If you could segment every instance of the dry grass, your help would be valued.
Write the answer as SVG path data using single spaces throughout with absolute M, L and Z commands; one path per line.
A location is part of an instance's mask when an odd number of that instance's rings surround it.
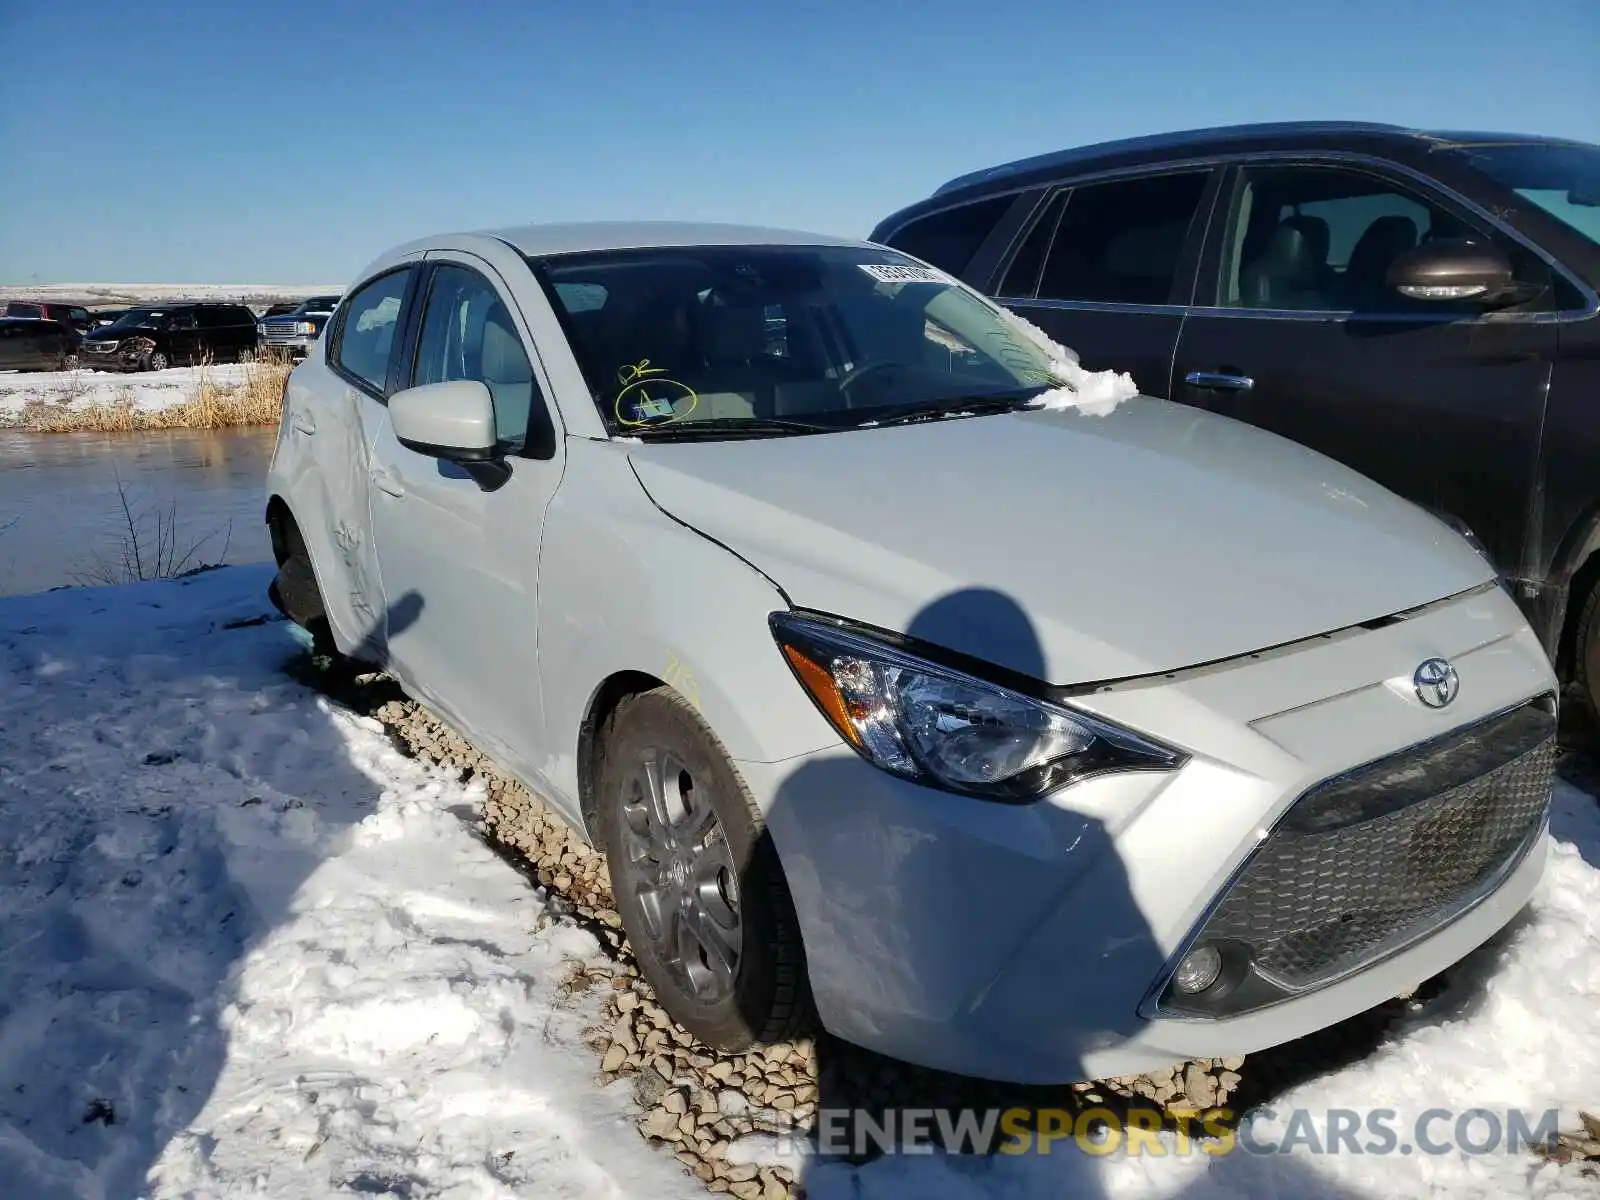
M 79 406 L 74 402 L 85 393 L 59 395 L 54 401 L 32 401 L 22 410 L 18 424 L 29 431 L 44 433 L 92 432 L 128 432 L 173 429 L 216 429 L 244 426 L 276 425 L 280 420 L 282 388 L 292 366 L 286 355 L 269 353 L 245 363 L 245 380 L 238 384 L 220 384 L 211 377 L 208 364 L 202 363 L 196 393 L 177 404 L 157 410 L 142 410 L 135 406 L 131 384 L 123 384 L 111 402 Z

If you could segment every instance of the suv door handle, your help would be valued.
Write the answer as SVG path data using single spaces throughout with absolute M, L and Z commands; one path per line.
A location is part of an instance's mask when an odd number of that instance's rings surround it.
M 295 431 L 308 436 L 315 434 L 316 430 L 315 422 L 308 414 L 297 412 L 291 417 L 291 426 Z
M 1248 391 L 1254 388 L 1254 379 L 1248 376 L 1226 373 L 1195 370 L 1188 373 L 1185 377 L 1185 382 L 1192 386 L 1205 389 L 1239 391 Z
M 375 487 L 386 494 L 397 498 L 405 496 L 405 488 L 393 473 L 385 469 L 374 468 L 369 471 L 369 478 Z

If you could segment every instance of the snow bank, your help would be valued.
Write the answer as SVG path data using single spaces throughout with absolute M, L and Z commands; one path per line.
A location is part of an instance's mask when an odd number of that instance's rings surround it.
M 0 1188 L 8 1198 L 256 1195 L 297 1200 L 340 1192 L 464 1196 L 678 1197 L 704 1193 L 672 1157 L 650 1152 L 627 1118 L 627 1089 L 596 1090 L 594 1054 L 578 1041 L 588 1016 L 557 993 L 563 960 L 596 956 L 594 939 L 564 923 L 533 932 L 542 903 L 526 882 L 471 836 L 463 817 L 480 798 L 449 775 L 398 755 L 375 722 L 333 707 L 282 673 L 295 648 L 283 623 L 242 624 L 265 616 L 265 568 L 230 568 L 178 582 L 0 600 L 0 1083 Z
M 1129 374 L 1111 371 L 1091 372 L 1080 366 L 1076 352 L 1051 339 L 1045 332 L 1010 309 L 1000 305 L 998 310 L 1022 333 L 1044 350 L 1050 356 L 1052 373 L 1061 385 L 1036 397 L 1028 407 L 1052 410 L 1075 409 L 1088 415 L 1105 416 L 1122 403 L 1138 394 L 1138 388 Z
M 201 367 L 170 368 L 164 371 L 125 374 L 84 369 L 50 372 L 0 372 L 0 422 L 19 417 L 26 405 L 35 401 L 77 409 L 118 404 L 126 400 L 142 411 L 158 411 L 193 399 L 198 395 L 202 376 L 216 385 L 230 387 L 244 384 L 251 368 L 249 364 L 230 363 Z

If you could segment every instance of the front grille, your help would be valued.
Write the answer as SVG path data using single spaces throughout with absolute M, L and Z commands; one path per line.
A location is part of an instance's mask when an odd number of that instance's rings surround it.
M 295 326 L 297 322 L 265 322 L 262 340 L 269 345 L 282 345 L 294 343 L 298 343 L 303 340 L 303 335 L 297 334 Z
M 110 353 L 116 348 L 116 344 L 90 341 L 85 341 L 81 343 L 81 351 L 90 354 L 97 354 Z
M 1545 826 L 1554 777 L 1554 717 L 1539 701 L 1314 787 L 1295 802 L 1235 877 L 1194 942 L 1215 944 L 1236 968 L 1220 989 L 1224 996 L 1182 998 L 1181 1007 L 1198 1004 L 1212 1015 L 1230 1015 L 1326 984 L 1408 945 L 1453 919 L 1487 893 L 1534 844 Z

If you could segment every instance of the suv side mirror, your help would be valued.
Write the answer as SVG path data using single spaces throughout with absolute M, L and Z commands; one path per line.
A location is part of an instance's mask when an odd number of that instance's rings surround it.
M 458 380 L 419 386 L 396 392 L 388 400 L 390 419 L 398 440 L 407 448 L 427 456 L 464 463 L 485 462 L 493 459 L 496 440 L 492 397 L 488 388 L 480 381 Z
M 1412 299 L 1445 301 L 1478 300 L 1488 304 L 1516 303 L 1531 298 L 1533 291 L 1515 280 L 1512 262 L 1503 250 L 1496 245 L 1462 239 L 1440 239 L 1420 245 L 1398 257 L 1386 271 L 1386 282 L 1390 288 Z

